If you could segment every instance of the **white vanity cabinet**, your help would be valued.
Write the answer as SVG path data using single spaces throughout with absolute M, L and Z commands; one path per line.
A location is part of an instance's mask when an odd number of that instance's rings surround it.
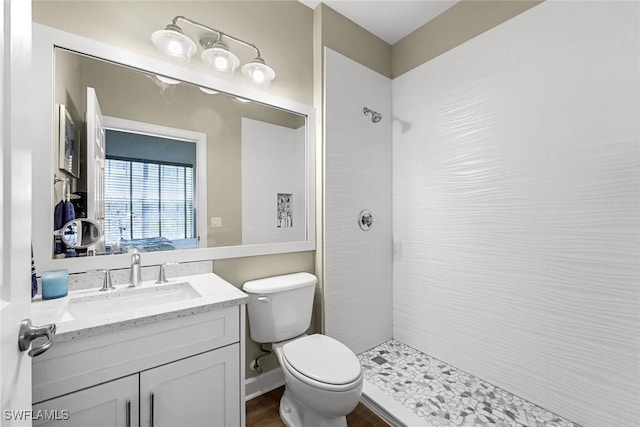
M 139 397 L 138 375 L 132 375 L 49 400 L 33 406 L 34 416 L 33 426 L 70 427 L 103 426 L 118 427 L 138 427 Z M 49 414 L 45 419 L 45 413 Z
M 34 420 L 33 426 L 85 427 L 89 426 L 122 427 L 152 426 L 157 427 L 196 426 L 240 426 L 240 391 L 237 376 L 239 369 L 238 351 L 239 343 L 219 349 L 207 352 L 144 371 L 140 373 L 75 392 L 34 405 L 34 414 L 41 414 L 41 419 Z M 45 410 L 53 419 L 44 419 Z
M 94 335 L 88 328 L 86 335 L 54 344 L 49 351 L 33 360 L 33 388 L 34 416 L 38 416 L 40 410 L 55 411 L 58 421 L 35 420 L 34 425 L 134 427 L 193 426 L 231 427 L 244 425 L 244 394 L 243 367 L 244 304 L 188 314 L 166 320 L 140 321 L 137 325 Z M 65 409 L 69 414 L 69 419 L 63 421 Z
M 140 392 L 141 426 L 167 427 L 182 426 L 236 426 L 240 424 L 240 393 L 237 373 L 239 369 L 238 352 L 238 344 L 205 353 L 152 369 L 140 374 Z

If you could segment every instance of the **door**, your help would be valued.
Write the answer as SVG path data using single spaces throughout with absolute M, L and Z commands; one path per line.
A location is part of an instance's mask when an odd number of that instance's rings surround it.
M 31 360 L 26 352 L 20 352 L 17 346 L 20 322 L 30 316 L 30 252 L 31 230 L 31 147 L 33 139 L 30 131 L 32 118 L 29 114 L 31 38 L 31 2 L 16 0 L 5 0 L 0 11 L 4 32 L 0 45 L 0 71 L 2 75 L 0 123 L 1 134 L 0 145 L 0 160 L 2 175 L 0 179 L 0 359 L 0 405 L 2 425 L 32 425 L 26 411 L 31 408 Z
M 69 427 L 85 427 L 89 426 L 112 427 L 135 427 L 139 425 L 139 396 L 138 375 L 136 374 L 56 398 L 34 405 L 33 410 L 35 420 L 32 426 Z
M 140 373 L 140 417 L 142 426 L 166 427 L 185 426 L 231 427 L 240 425 L 240 412 L 239 343 L 207 352 Z
M 106 152 L 106 136 L 104 126 L 104 120 L 96 92 L 94 88 L 87 87 L 87 102 L 86 123 L 87 145 L 87 216 L 98 223 L 101 230 L 104 234 L 105 226 L 104 222 L 105 220 L 104 175 Z M 100 240 L 95 249 L 99 251 L 104 251 L 104 237 Z

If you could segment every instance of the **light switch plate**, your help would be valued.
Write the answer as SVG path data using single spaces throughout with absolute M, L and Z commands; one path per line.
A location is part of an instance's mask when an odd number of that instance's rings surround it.
M 210 222 L 210 227 L 213 228 L 218 228 L 222 227 L 222 217 L 211 217 Z

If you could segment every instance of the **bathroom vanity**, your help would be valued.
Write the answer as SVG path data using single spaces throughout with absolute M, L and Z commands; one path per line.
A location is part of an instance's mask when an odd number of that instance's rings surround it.
M 143 283 L 139 288 L 129 288 L 123 284 L 113 291 L 101 292 L 96 288 L 69 292 L 69 296 L 58 300 L 38 301 L 33 304 L 33 320 L 39 323 L 56 323 L 58 331 L 52 347 L 45 353 L 33 359 L 33 413 L 41 410 L 52 411 L 67 426 L 81 426 L 94 425 L 98 419 L 101 425 L 118 426 L 173 426 L 182 425 L 244 426 L 244 331 L 246 294 L 214 274 L 209 273 L 172 279 L 166 284 Z M 48 421 L 35 419 L 34 426 Z

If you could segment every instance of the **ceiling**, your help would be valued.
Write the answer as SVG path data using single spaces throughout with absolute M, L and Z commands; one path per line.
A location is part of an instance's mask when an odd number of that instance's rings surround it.
M 458 0 L 322 0 L 323 3 L 385 41 L 392 45 L 454 5 Z M 322 1 L 318 0 L 298 0 L 313 9 Z

